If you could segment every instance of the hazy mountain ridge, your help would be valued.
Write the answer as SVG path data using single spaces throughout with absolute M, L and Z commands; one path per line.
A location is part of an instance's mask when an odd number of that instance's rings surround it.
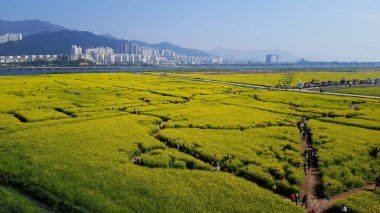
M 84 31 L 69 30 L 64 27 L 52 24 L 44 21 L 36 20 L 12 21 L 0 21 L 0 34 L 15 32 L 23 33 L 24 37 L 22 41 L 0 44 L 0 55 L 13 55 L 36 54 L 69 54 L 71 46 L 75 44 L 82 46 L 83 49 L 91 47 L 106 46 L 113 48 L 117 52 L 121 52 L 123 43 L 130 42 L 141 46 L 159 49 L 159 50 L 170 49 L 180 54 L 184 54 L 190 56 L 200 56 L 204 57 L 211 56 L 222 56 L 228 58 L 237 58 L 250 61 L 265 61 L 265 55 L 270 54 L 278 54 L 280 61 L 294 62 L 299 60 L 301 57 L 289 52 L 278 50 L 270 50 L 254 49 L 242 50 L 238 49 L 216 48 L 208 52 L 195 49 L 181 47 L 166 41 L 158 43 L 152 44 L 143 41 L 119 39 L 112 35 L 108 34 L 104 34 L 96 35 L 90 32 Z
M 69 30 L 63 27 L 38 20 L 12 21 L 0 21 L 0 34 L 15 32 L 24 34 L 24 39 L 20 41 L 0 44 L 0 55 L 19 55 L 42 54 L 69 54 L 72 45 L 80 45 L 83 49 L 91 47 L 106 46 L 113 48 L 115 52 L 122 52 L 122 45 L 128 40 L 118 39 L 112 35 L 106 34 L 96 35 L 90 32 L 85 31 Z M 175 51 L 180 54 L 184 54 L 190 56 L 210 56 L 210 54 L 204 51 L 193 49 L 184 48 L 168 42 L 164 42 L 153 44 L 151 44 L 141 41 L 134 40 L 129 42 L 142 46 L 154 48 L 161 50 L 166 49 L 170 49 Z
M 120 52 L 122 47 L 121 41 L 119 40 L 111 39 L 96 35 L 90 32 L 80 31 L 75 31 L 63 30 L 65 31 L 51 32 L 44 32 L 32 35 L 25 37 L 22 41 L 3 43 L 5 44 L 0 44 L 0 55 L 20 55 L 43 54 L 69 54 L 72 45 L 75 44 L 82 46 L 85 50 L 85 48 L 100 46 L 107 46 L 113 48 L 115 51 Z
M 43 32 L 54 32 L 58 31 L 67 30 L 66 28 L 43 21 L 38 20 L 34 20 L 12 21 L 6 21 L 0 20 L 0 34 L 13 33 L 22 33 L 24 37 L 27 36 Z
M 119 39 L 112 35 L 108 34 L 100 34 L 98 35 L 106 38 L 107 38 L 119 40 Z
M 173 50 L 178 53 L 184 54 L 190 56 L 200 56 L 204 57 L 211 56 L 211 54 L 207 53 L 207 52 L 195 49 L 185 48 L 179 46 L 166 41 L 164 42 L 157 43 L 153 44 L 151 44 L 144 42 L 133 40 L 129 41 L 129 42 L 142 46 L 154 48 L 161 50 L 163 50 L 168 49 Z

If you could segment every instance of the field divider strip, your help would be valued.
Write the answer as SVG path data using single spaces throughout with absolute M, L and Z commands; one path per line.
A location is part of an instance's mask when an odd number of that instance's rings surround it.
M 71 204 L 61 199 L 57 196 L 48 192 L 37 185 L 29 184 L 22 179 L 13 178 L 5 174 L 0 174 L 0 185 L 11 188 L 17 191 L 21 195 L 41 208 L 49 211 L 61 213 L 62 212 L 85 212 L 79 207 Z
M 176 78 L 186 80 L 203 82 L 224 84 L 229 85 L 242 87 L 260 89 L 264 89 L 270 91 L 283 91 L 290 92 L 307 93 L 316 94 L 327 95 L 338 96 L 351 97 L 360 98 L 375 99 L 379 99 L 380 101 L 380 97 L 376 96 L 360 95 L 344 93 L 323 92 L 320 92 L 303 89 L 301 90 L 284 89 L 278 88 L 271 86 L 266 86 L 251 84 L 232 82 L 222 81 L 216 80 L 212 80 L 199 78 L 195 78 L 176 76 L 161 76 L 159 77 Z
M 166 128 L 162 128 L 163 124 L 169 120 L 171 119 L 167 119 L 159 124 L 158 123 L 159 128 L 157 131 L 152 133 L 152 137 L 161 142 L 165 144 L 165 146 L 172 149 L 176 149 L 177 151 L 193 157 L 203 162 L 212 166 L 213 167 L 212 171 L 217 171 L 229 173 L 237 177 L 242 178 L 257 185 L 258 186 L 270 191 L 280 196 L 285 199 L 287 199 L 288 194 L 283 193 L 285 192 L 278 191 L 274 191 L 272 186 L 270 187 L 263 185 L 262 185 L 258 182 L 256 182 L 254 177 L 252 177 L 243 172 L 242 172 L 238 170 L 243 168 L 248 165 L 237 168 L 237 172 L 233 172 L 231 168 L 227 167 L 223 168 L 226 170 L 224 170 L 220 167 L 224 164 L 222 163 L 228 160 L 228 159 L 223 160 L 220 162 L 219 169 L 218 166 L 213 165 L 213 162 L 218 162 L 218 160 L 214 159 L 209 159 L 206 157 L 202 155 L 202 153 L 193 151 L 189 148 L 183 147 L 178 148 L 176 143 L 173 142 L 168 139 L 161 136 L 160 134 L 160 130 L 164 129 L 168 129 Z M 155 117 L 162 119 L 161 117 L 153 115 L 149 115 Z M 133 160 L 137 157 L 135 157 L 131 159 Z M 172 129 L 176 129 L 174 128 L 169 128 Z

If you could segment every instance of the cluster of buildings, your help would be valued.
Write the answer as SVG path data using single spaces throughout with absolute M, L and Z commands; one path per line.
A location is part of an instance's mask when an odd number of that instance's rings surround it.
M 102 47 L 88 48 L 83 51 L 80 46 L 74 45 L 71 47 L 70 60 L 85 60 L 94 62 L 100 65 L 110 65 L 114 64 L 125 65 L 135 65 L 148 64 L 165 66 L 186 65 L 216 64 L 223 64 L 223 57 L 210 57 L 188 56 L 183 54 L 179 54 L 172 50 L 167 49 L 163 50 L 147 47 L 142 47 L 136 44 L 127 43 L 123 46 L 122 53 L 115 53 L 113 49 L 108 47 Z
M 0 56 L 0 64 L 15 63 L 23 63 L 37 61 L 53 61 L 57 60 L 59 56 L 57 55 L 19 55 L 15 56 Z
M 266 59 L 265 63 L 268 64 L 278 64 L 279 62 L 279 55 L 277 54 L 268 54 L 270 55 L 266 55 Z
M 223 58 L 224 65 L 225 64 L 248 64 L 263 65 L 267 64 L 272 65 L 281 63 L 285 63 L 279 61 L 279 55 L 277 54 L 267 54 L 266 56 L 265 54 L 265 59 L 264 61 L 259 59 L 261 56 L 255 56 L 258 58 L 252 57 L 245 57 L 231 56 L 227 56 Z
M 10 34 L 0 35 L 0 43 L 6 43 L 10 41 L 17 41 L 22 40 L 22 34 L 20 33 L 8 33 Z

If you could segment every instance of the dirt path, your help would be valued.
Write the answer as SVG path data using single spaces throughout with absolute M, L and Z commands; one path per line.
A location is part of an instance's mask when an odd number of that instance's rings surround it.
M 348 196 L 358 194 L 364 192 L 373 191 L 375 187 L 375 185 L 373 184 L 368 184 L 362 187 L 363 188 L 358 188 L 350 190 L 350 191 L 335 195 L 331 197 L 330 201 L 336 201 L 338 199 L 344 198 Z
M 337 200 L 352 195 L 358 194 L 367 191 L 372 191 L 374 188 L 374 184 L 368 184 L 360 188 L 353 189 L 347 192 L 341 193 L 333 196 L 329 199 L 326 199 L 322 194 L 322 190 L 321 185 L 322 187 L 321 172 L 317 166 L 311 166 L 310 170 L 306 170 L 306 174 L 304 178 L 304 182 L 302 188 L 302 195 L 306 194 L 308 198 L 307 204 L 308 208 L 305 208 L 305 212 L 310 212 L 314 209 L 316 212 L 320 213 L 325 211 Z M 311 150 L 313 149 L 312 145 L 307 143 L 306 139 L 302 139 L 302 153 L 305 149 L 307 150 Z
M 302 194 L 306 194 L 308 199 L 307 204 L 308 208 L 304 208 L 306 212 L 310 212 L 314 209 L 317 212 L 322 212 L 328 209 L 328 208 L 330 204 L 329 200 L 321 198 L 320 192 L 320 188 L 322 184 L 321 175 L 319 168 L 316 166 L 311 166 L 311 168 L 307 170 L 306 169 L 306 174 L 304 178 L 304 182 L 302 188 Z M 302 152 L 306 149 L 307 151 L 313 149 L 312 145 L 307 143 L 306 139 L 302 139 Z

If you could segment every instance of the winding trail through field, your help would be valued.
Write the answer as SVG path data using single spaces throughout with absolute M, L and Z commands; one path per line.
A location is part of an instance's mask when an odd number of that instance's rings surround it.
M 353 189 L 347 192 L 341 193 L 333 196 L 328 199 L 323 195 L 322 182 L 322 175 L 317 165 L 312 165 L 306 172 L 304 179 L 304 182 L 302 186 L 302 195 L 307 195 L 307 209 L 305 206 L 305 212 L 312 212 L 313 210 L 316 212 L 324 212 L 329 209 L 334 202 L 339 199 L 344 198 L 348 196 L 358 194 L 367 191 L 372 191 L 374 188 L 374 184 L 368 184 L 360 188 Z M 224 84 L 236 86 L 268 90 L 266 86 L 239 83 L 195 78 L 184 77 L 178 76 L 163 76 L 161 77 L 176 78 L 186 80 L 203 82 Z M 357 95 L 353 94 L 338 93 L 326 92 L 321 93 L 316 91 L 308 90 L 298 90 L 274 88 L 272 86 L 269 90 L 273 91 L 278 91 L 297 92 L 341 96 L 363 98 L 376 99 L 380 99 L 380 97 L 376 96 Z M 160 130 L 162 130 L 165 123 L 164 120 L 159 126 L 158 130 L 152 134 L 152 137 L 164 143 L 169 148 L 175 148 L 170 146 L 160 139 Z M 308 143 L 305 138 L 301 137 L 301 153 L 305 150 L 313 150 L 312 144 Z M 196 156 L 192 156 L 206 163 L 211 165 L 211 163 L 204 160 Z M 130 160 L 134 162 L 140 157 L 136 157 Z M 212 170 L 217 170 L 214 164 Z M 178 151 L 182 152 L 179 148 Z M 284 199 L 288 199 L 285 196 Z M 187 154 L 189 153 L 183 152 Z
M 353 189 L 347 192 L 341 193 L 333 196 L 328 199 L 323 195 L 322 182 L 322 175 L 317 165 L 316 165 L 307 170 L 304 178 L 304 182 L 302 186 L 302 195 L 305 194 L 307 195 L 307 208 L 305 208 L 305 212 L 312 212 L 313 209 L 317 212 L 324 212 L 329 209 L 333 202 L 339 199 L 344 198 L 348 196 L 358 194 L 366 191 L 370 191 L 374 189 L 374 184 L 368 184 L 361 188 Z M 322 93 L 317 91 L 307 90 L 298 90 L 288 89 L 288 90 L 258 85 L 224 81 L 212 80 L 198 78 L 194 78 L 178 76 L 162 76 L 162 77 L 182 79 L 184 80 L 205 82 L 208 83 L 215 83 L 243 87 L 262 89 L 273 91 L 279 91 L 296 92 L 316 94 L 329 95 L 351 97 L 363 98 L 376 99 L 380 99 L 380 97 L 376 96 L 372 96 L 351 94 L 340 93 L 324 92 Z M 301 137 L 302 142 L 301 149 L 301 153 L 305 150 L 312 150 L 313 148 L 312 144 L 307 143 L 306 139 Z M 154 136 L 157 140 L 159 137 L 159 129 Z M 215 166 L 212 170 L 216 170 Z
M 304 182 L 302 188 L 302 194 L 306 194 L 308 199 L 307 202 L 307 208 L 305 208 L 305 212 L 312 212 L 313 208 L 318 213 L 324 212 L 329 209 L 330 206 L 338 199 L 344 198 L 348 196 L 358 194 L 367 191 L 372 191 L 374 188 L 374 184 L 368 184 L 360 188 L 353 189 L 347 192 L 344 192 L 333 196 L 329 199 L 325 198 L 322 194 L 322 184 L 321 173 L 318 166 L 312 166 L 309 171 L 308 169 L 304 178 Z M 301 138 L 302 142 L 302 153 L 305 149 L 307 150 L 311 150 L 313 149 L 312 145 L 308 143 L 304 138 Z
M 175 147 L 172 147 L 169 145 L 164 141 L 160 138 L 160 131 L 165 128 L 165 123 L 168 121 L 162 121 L 160 122 L 162 123 L 158 124 L 158 128 L 152 135 L 153 138 L 163 143 L 170 149 L 174 149 L 179 152 L 183 153 L 187 155 L 189 155 L 203 162 L 212 166 L 212 171 L 216 171 L 217 169 L 217 167 L 216 167 L 209 162 L 200 158 L 200 154 L 199 156 L 189 154 L 182 150 Z M 159 119 L 163 120 L 162 118 Z

